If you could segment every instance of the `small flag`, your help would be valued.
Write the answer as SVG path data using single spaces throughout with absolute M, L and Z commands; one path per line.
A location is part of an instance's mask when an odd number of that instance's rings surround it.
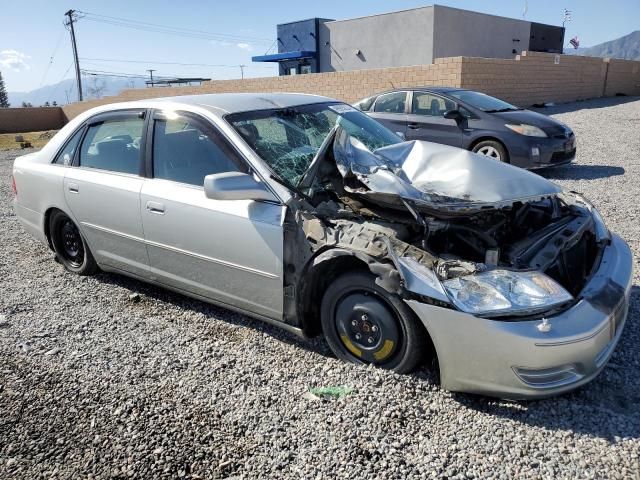
M 578 49 L 579 45 L 580 45 L 578 37 L 576 36 L 570 40 L 570 44 L 572 45 L 574 49 Z

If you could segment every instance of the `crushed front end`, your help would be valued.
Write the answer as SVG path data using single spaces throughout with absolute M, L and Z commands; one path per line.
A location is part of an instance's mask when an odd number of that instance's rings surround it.
M 624 241 L 608 232 L 597 211 L 580 195 L 564 191 L 539 176 L 459 150 L 423 142 L 407 142 L 371 152 L 363 145 L 339 129 L 302 184 L 307 187 L 306 207 L 298 208 L 296 220 L 311 248 L 309 255 L 314 266 L 338 255 L 355 255 L 378 277 L 378 284 L 403 297 L 423 323 L 433 342 L 439 363 L 443 388 L 513 398 L 529 398 L 552 395 L 578 386 L 592 379 L 604 366 L 619 339 L 626 317 L 632 274 L 632 257 Z
M 626 243 L 608 231 L 597 211 L 587 200 L 533 173 L 464 150 L 428 142 L 404 142 L 365 115 L 344 104 L 319 104 L 257 112 L 229 119 L 239 132 L 275 173 L 271 178 L 292 192 L 285 224 L 285 321 L 313 335 L 322 294 L 332 279 L 354 269 L 366 269 L 374 275 L 378 286 L 402 299 L 415 313 L 427 331 L 438 360 L 443 388 L 515 398 L 542 397 L 577 387 L 595 376 L 606 362 L 619 339 L 626 316 L 632 273 L 632 258 Z

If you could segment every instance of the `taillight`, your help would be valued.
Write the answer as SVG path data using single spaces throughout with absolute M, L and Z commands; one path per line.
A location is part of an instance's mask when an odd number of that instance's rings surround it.
M 15 178 L 12 174 L 12 190 L 15 197 L 17 197 L 18 194 L 15 179 Z

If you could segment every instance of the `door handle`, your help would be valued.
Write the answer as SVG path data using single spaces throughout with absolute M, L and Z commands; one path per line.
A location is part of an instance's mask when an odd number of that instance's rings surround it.
M 151 213 L 162 215 L 165 213 L 165 208 L 164 204 L 157 202 L 152 201 L 148 201 L 146 204 L 146 209 Z
M 407 126 L 410 129 L 418 129 L 420 128 L 420 124 L 416 123 L 408 123 Z
M 78 194 L 79 192 L 79 185 L 74 183 L 69 183 L 68 185 L 68 189 L 70 193 Z

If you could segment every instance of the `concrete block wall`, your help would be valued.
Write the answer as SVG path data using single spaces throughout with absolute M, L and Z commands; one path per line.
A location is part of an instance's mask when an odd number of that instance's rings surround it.
M 602 58 L 552 54 L 535 52 L 524 52 L 512 60 L 476 58 L 464 58 L 462 66 L 462 87 L 482 91 L 518 105 L 527 106 L 538 103 L 551 102 L 559 103 L 598 97 L 602 97 L 607 70 L 607 64 Z
M 35 107 L 31 108 L 0 108 L 0 133 L 23 133 L 36 131 L 53 130 L 61 128 L 66 122 L 66 118 L 61 107 Z
M 462 57 L 437 59 L 435 64 L 391 68 L 272 77 L 209 81 L 200 86 L 135 89 L 125 90 L 117 96 L 67 105 L 63 107 L 66 116 L 69 120 L 89 108 L 108 103 L 181 95 L 217 93 L 264 92 L 287 92 L 308 93 L 327 96 L 351 103 L 374 93 L 395 88 L 411 86 L 460 86 L 460 73 L 462 62 Z
M 524 52 L 514 59 L 500 59 L 461 57 L 439 58 L 432 64 L 415 66 L 287 76 L 230 80 L 214 80 L 199 86 L 126 90 L 117 96 L 63 106 L 65 116 L 69 119 L 86 110 L 95 106 L 108 103 L 177 95 L 236 92 L 295 92 L 319 94 L 351 103 L 359 99 L 381 91 L 402 87 L 421 86 L 448 86 L 475 89 L 504 99 L 515 104 L 527 107 L 535 103 L 554 102 L 558 103 L 619 94 L 640 95 L 640 62 L 533 52 Z
M 606 85 L 603 92 L 604 96 L 614 96 L 619 94 L 632 95 L 640 95 L 640 62 L 620 59 L 608 59 L 609 68 L 608 69 Z

